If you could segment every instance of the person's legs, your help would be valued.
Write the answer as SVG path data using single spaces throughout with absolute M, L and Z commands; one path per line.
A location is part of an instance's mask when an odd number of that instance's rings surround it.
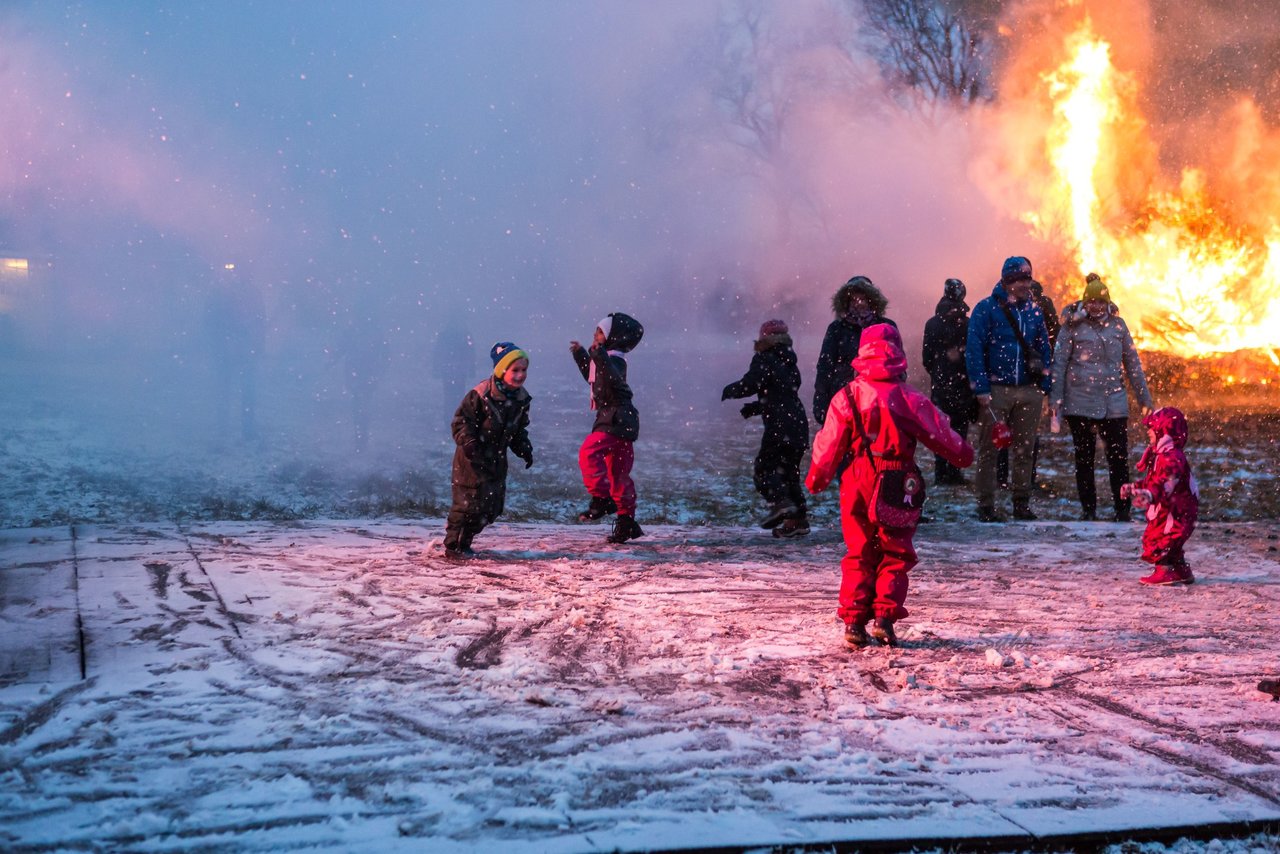
M 807 514 L 807 500 L 802 484 L 802 479 L 801 469 L 807 448 L 801 444 L 793 443 L 784 444 L 780 459 L 779 472 L 783 487 L 783 493 L 797 508 L 799 518 L 803 519 Z
M 872 618 L 875 593 L 875 570 L 882 557 L 880 542 L 874 525 L 867 519 L 865 502 L 859 499 L 859 508 L 856 512 L 848 508 L 842 494 L 841 526 L 846 545 L 846 554 L 841 561 L 841 581 L 838 597 L 838 615 L 845 624 L 863 625 Z
M 963 475 L 960 469 L 949 462 L 939 454 L 935 454 L 935 484 L 943 485 L 963 483 Z M 968 425 L 968 417 L 964 414 L 959 415 L 947 413 L 951 428 L 957 432 L 962 438 L 966 436 Z
M 1127 418 L 1102 419 L 1099 423 L 1099 432 L 1103 440 L 1108 464 L 1111 490 L 1117 521 L 1129 521 L 1131 502 L 1120 497 L 1121 487 L 1129 481 Z
M 975 479 L 975 494 L 979 510 L 994 510 L 996 491 L 996 460 L 998 451 L 992 443 L 992 431 L 997 420 L 1003 420 L 1007 414 L 1007 408 L 1011 403 L 1010 386 L 992 386 L 991 406 L 980 408 L 977 433 L 977 465 Z
M 1032 492 L 1032 452 L 1042 413 L 1044 396 L 1035 385 L 1011 387 L 1011 402 L 1008 408 L 1008 422 L 1013 435 L 1013 441 L 1010 447 L 1011 485 L 1015 510 L 1023 509 L 1028 511 Z
M 918 562 L 918 557 L 913 545 L 914 528 L 894 528 L 878 527 L 877 532 L 881 547 L 881 559 L 876 573 L 875 588 L 876 594 L 873 606 L 875 617 L 896 621 L 909 615 L 904 605 L 908 589 L 908 573 Z
M 634 484 L 630 475 L 634 461 L 633 443 L 608 434 L 609 443 L 603 459 L 609 483 L 609 494 L 617 506 L 619 516 L 634 517 L 637 499 Z
M 610 498 L 610 485 L 605 461 L 610 435 L 596 431 L 587 435 L 580 447 L 579 460 L 584 486 L 593 499 L 604 500 Z
M 1075 475 L 1078 497 L 1082 510 L 1083 518 L 1091 519 L 1096 517 L 1096 488 L 1094 472 L 1096 444 L 1095 421 L 1082 416 L 1066 415 L 1073 444 Z

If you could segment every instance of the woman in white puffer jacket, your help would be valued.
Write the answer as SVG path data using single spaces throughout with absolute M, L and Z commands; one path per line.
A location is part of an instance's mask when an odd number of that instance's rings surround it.
M 1066 418 L 1073 439 L 1077 489 L 1084 520 L 1096 520 L 1097 500 L 1094 467 L 1097 437 L 1101 437 L 1106 449 L 1116 521 L 1130 521 L 1130 502 L 1120 497 L 1120 489 L 1129 479 L 1127 429 L 1129 413 L 1126 379 L 1145 416 L 1155 408 L 1133 340 L 1102 279 L 1092 272 L 1088 275 L 1082 300 L 1064 308 L 1061 317 L 1062 325 L 1054 353 L 1050 402 L 1059 418 Z

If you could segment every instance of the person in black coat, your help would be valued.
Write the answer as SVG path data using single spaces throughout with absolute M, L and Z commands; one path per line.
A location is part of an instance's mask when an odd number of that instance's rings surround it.
M 447 557 L 464 558 L 474 553 L 471 547 L 473 538 L 503 512 L 505 499 L 508 448 L 530 468 L 533 463 L 533 449 L 527 432 L 531 397 L 523 387 L 529 363 L 528 354 L 510 342 L 500 342 L 491 349 L 494 373 L 465 394 L 452 420 L 452 432 L 456 445 L 452 468 L 452 505 L 446 521 L 444 546 Z
M 965 301 L 966 289 L 962 280 L 951 278 L 944 283 L 944 293 L 937 305 L 934 316 L 926 322 L 923 340 L 923 363 L 931 379 L 931 401 L 948 416 L 951 428 L 962 437 L 966 437 L 968 428 L 976 417 L 976 400 L 969 383 L 965 360 L 969 307 Z M 957 485 L 966 482 L 960 470 L 939 455 L 935 455 L 935 483 L 939 485 Z
M 854 373 L 851 363 L 858 353 L 862 330 L 871 325 L 886 323 L 896 327 L 896 323 L 883 316 L 889 302 L 870 279 L 864 276 L 854 276 L 833 295 L 832 304 L 835 317 L 826 330 L 816 369 L 813 404 L 813 414 L 818 424 L 823 425 L 832 397 L 853 379 Z
M 584 349 L 578 341 L 570 341 L 570 351 L 583 377 L 590 384 L 592 408 L 596 414 L 592 429 L 579 449 L 579 461 L 585 487 L 591 496 L 590 506 L 579 515 L 579 521 L 594 521 L 615 512 L 619 514 L 608 542 L 621 543 L 643 536 L 643 531 L 635 520 L 636 492 L 630 474 L 634 460 L 633 444 L 639 433 L 639 416 L 627 378 L 627 365 L 624 355 L 637 345 L 643 336 L 643 326 L 633 318 L 620 312 L 607 315 L 597 326 L 591 347 Z
M 808 444 L 808 421 L 798 393 L 801 383 L 801 377 L 788 328 L 783 320 L 769 320 L 761 326 L 759 339 L 754 344 L 754 354 L 747 373 L 738 381 L 724 386 L 721 400 L 738 399 L 754 396 L 758 399 L 744 405 L 740 411 L 745 419 L 761 414 L 764 426 L 760 449 L 755 459 L 753 480 L 757 490 L 771 505 L 771 510 L 760 524 L 778 537 L 802 536 L 809 533 L 806 499 L 801 484 L 800 466 Z

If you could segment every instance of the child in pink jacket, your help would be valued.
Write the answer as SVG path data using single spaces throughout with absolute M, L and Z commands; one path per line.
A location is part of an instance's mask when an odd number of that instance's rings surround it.
M 909 615 L 904 605 L 908 587 L 908 572 L 919 562 L 912 541 L 916 526 L 898 527 L 879 520 L 872 506 L 872 491 L 879 471 L 902 468 L 915 480 L 914 489 L 923 489 L 923 478 L 913 460 L 918 441 L 960 469 L 973 464 L 974 449 L 949 426 L 949 418 L 933 405 L 928 397 L 905 382 L 907 363 L 897 328 L 881 323 L 862 330 L 858 355 L 852 362 L 856 378 L 832 397 L 822 428 L 814 440 L 806 487 L 815 494 L 824 490 L 839 471 L 843 459 L 850 453 L 853 461 L 840 479 L 841 523 L 848 554 L 842 559 L 838 614 L 845 624 L 845 642 L 852 647 L 863 647 L 869 642 L 866 624 L 874 617 L 871 635 L 888 646 L 896 645 L 894 622 Z
M 1148 523 L 1143 535 L 1142 560 L 1156 565 L 1152 573 L 1140 579 L 1141 583 L 1151 585 L 1188 585 L 1194 583 L 1194 576 L 1185 558 L 1184 546 L 1194 529 L 1198 514 L 1199 499 L 1197 485 L 1183 450 L 1189 435 L 1185 415 L 1174 407 L 1164 407 L 1148 415 L 1142 423 L 1148 428 L 1150 444 L 1136 467 L 1147 474 L 1141 480 L 1122 486 L 1122 497 L 1132 497 L 1136 509 L 1146 509 Z

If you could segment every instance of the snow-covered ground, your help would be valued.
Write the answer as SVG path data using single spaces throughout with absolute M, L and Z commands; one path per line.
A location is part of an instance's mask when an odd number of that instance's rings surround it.
M 655 526 L 636 544 L 606 546 L 601 526 L 500 523 L 480 538 L 481 559 L 452 564 L 438 554 L 438 520 L 87 526 L 8 530 L 0 538 L 4 628 L 0 638 L 0 848 L 237 850 L 582 851 L 709 846 L 768 846 L 841 840 L 1001 838 L 1012 848 L 1065 834 L 1280 819 L 1280 706 L 1255 690 L 1258 677 L 1276 673 L 1280 594 L 1275 525 L 1208 524 L 1191 542 L 1200 582 L 1186 590 L 1140 588 L 1136 525 L 1045 522 L 1004 526 L 998 539 L 966 522 L 925 525 L 900 648 L 848 652 L 833 614 L 840 540 L 833 530 L 787 543 L 744 528 Z
M 748 526 L 760 510 L 749 476 L 759 428 L 717 401 L 719 385 L 738 377 L 747 360 L 736 350 L 681 376 L 635 368 L 647 431 L 636 451 L 645 539 L 610 547 L 604 525 L 564 524 L 583 501 L 574 454 L 590 417 L 570 365 L 547 366 L 533 386 L 536 468 L 513 470 L 507 516 L 477 539 L 481 559 L 450 564 L 439 553 L 450 448 L 439 412 L 383 413 L 367 449 L 352 451 L 344 399 L 275 383 L 254 443 L 208 433 L 207 401 L 189 402 L 154 385 L 123 394 L 82 365 L 29 383 L 20 368 L 1 375 L 0 448 L 0 850 L 224 850 L 585 851 L 712 846 L 783 846 L 855 840 L 999 840 L 1008 851 L 1084 833 L 1141 839 L 1143 828 L 1219 828 L 1218 851 L 1273 851 L 1280 836 L 1241 834 L 1280 822 L 1280 708 L 1254 686 L 1279 671 L 1280 526 L 1266 516 L 1277 482 L 1274 430 L 1207 430 L 1194 418 L 1192 460 L 1211 498 L 1188 551 L 1200 581 L 1189 589 L 1146 589 L 1137 584 L 1140 524 L 1077 523 L 1066 436 L 1043 437 L 1038 523 L 977 526 L 968 488 L 933 490 L 899 649 L 845 650 L 834 614 L 841 544 L 833 494 L 815 501 L 813 536 L 784 543 Z

